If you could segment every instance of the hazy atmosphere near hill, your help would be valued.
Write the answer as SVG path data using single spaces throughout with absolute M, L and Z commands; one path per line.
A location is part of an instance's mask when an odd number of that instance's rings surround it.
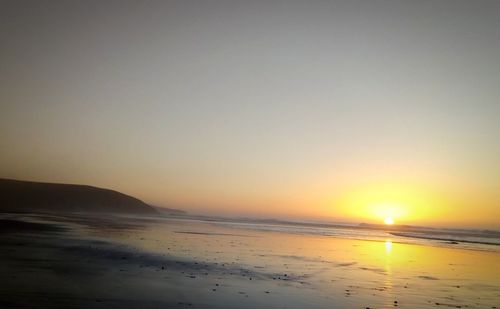
M 343 1 L 0 1 L 0 178 L 90 185 L 117 190 L 154 205 L 183 209 L 192 213 L 379 223 L 387 217 L 403 224 L 491 228 L 500 229 L 500 1 L 460 1 L 456 0 L 420 1 Z

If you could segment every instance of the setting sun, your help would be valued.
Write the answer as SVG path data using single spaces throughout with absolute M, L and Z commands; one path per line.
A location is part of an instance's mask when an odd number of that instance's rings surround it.
M 384 223 L 387 225 L 393 225 L 394 223 L 394 219 L 390 217 L 386 217 L 384 220 Z

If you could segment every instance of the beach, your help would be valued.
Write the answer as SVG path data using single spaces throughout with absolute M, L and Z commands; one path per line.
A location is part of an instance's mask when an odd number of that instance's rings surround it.
M 163 308 L 167 307 L 192 308 L 474 308 L 500 308 L 500 253 L 493 245 L 491 250 L 476 250 L 418 243 L 404 243 L 398 238 L 382 240 L 357 239 L 352 237 L 334 237 L 301 232 L 300 227 L 294 230 L 277 227 L 264 228 L 255 223 L 238 223 L 171 217 L 131 217 L 78 215 L 2 214 L 0 234 L 0 274 L 3 279 L 0 285 L 0 307 L 77 308 Z

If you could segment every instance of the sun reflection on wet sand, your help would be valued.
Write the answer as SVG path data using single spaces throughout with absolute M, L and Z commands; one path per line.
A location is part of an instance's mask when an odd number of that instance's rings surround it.
M 386 293 L 385 292 L 384 299 L 386 304 L 392 304 L 395 300 L 394 301 L 393 290 L 393 285 L 392 276 L 393 278 L 392 269 L 392 254 L 393 244 L 391 240 L 389 239 L 384 242 L 385 251 L 386 253 L 385 258 L 385 262 L 384 266 L 386 274 L 384 282 L 384 285 Z
M 390 240 L 386 240 L 385 243 L 385 249 L 387 254 L 391 254 L 392 250 L 392 241 Z

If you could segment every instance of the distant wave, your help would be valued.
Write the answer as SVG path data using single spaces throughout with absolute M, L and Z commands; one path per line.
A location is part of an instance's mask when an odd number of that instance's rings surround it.
M 500 242 L 492 242 L 488 239 L 489 240 L 475 239 L 465 239 L 443 237 L 428 235 L 424 235 L 417 233 L 406 233 L 392 232 L 389 234 L 396 236 L 414 238 L 430 240 L 444 241 L 448 242 L 465 243 L 478 244 L 493 245 L 500 246 Z

